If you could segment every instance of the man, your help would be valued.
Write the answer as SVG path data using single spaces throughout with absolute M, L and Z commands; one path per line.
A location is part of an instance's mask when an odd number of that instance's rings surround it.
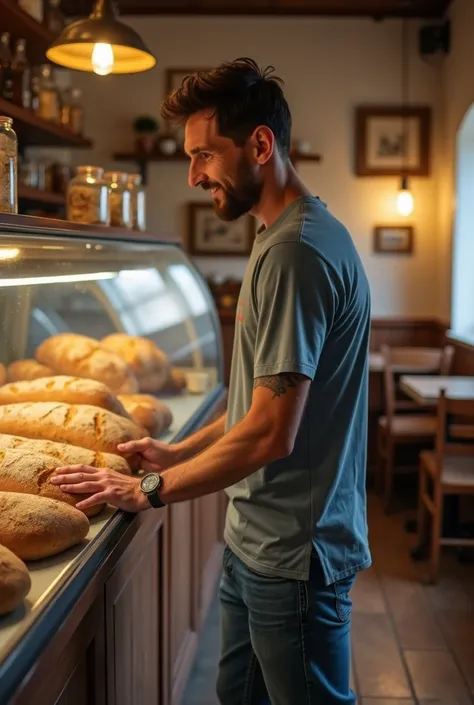
M 177 445 L 168 446 L 148 439 L 127 444 L 119 450 L 141 452 L 144 470 L 152 471 L 145 481 L 87 467 L 59 468 L 56 480 L 65 491 L 94 494 L 79 505 L 80 509 L 105 501 L 129 511 L 139 511 L 154 505 L 183 501 L 226 488 L 230 499 L 226 522 L 224 563 L 220 591 L 222 611 L 222 650 L 217 687 L 221 705 L 265 704 L 280 705 L 342 705 L 356 702 L 349 686 L 351 588 L 356 572 L 371 565 L 367 539 L 365 480 L 367 415 L 367 365 L 370 322 L 370 297 L 367 279 L 349 233 L 306 188 L 289 161 L 292 116 L 278 81 L 267 68 L 263 73 L 251 59 L 240 59 L 188 78 L 165 102 L 161 113 L 168 122 L 185 123 L 185 149 L 190 158 L 189 185 L 209 191 L 216 213 L 224 220 L 234 220 L 249 212 L 261 221 L 242 286 L 238 307 L 227 415 Z

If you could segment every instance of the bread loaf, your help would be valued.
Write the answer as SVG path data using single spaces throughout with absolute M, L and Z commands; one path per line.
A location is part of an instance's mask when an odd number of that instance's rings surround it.
M 34 380 L 44 377 L 48 377 L 54 374 L 52 369 L 43 365 L 42 365 L 33 359 L 24 359 L 12 363 L 8 366 L 7 375 L 7 379 L 11 382 L 26 380 Z
M 169 375 L 160 391 L 164 393 L 176 394 L 182 392 L 186 387 L 186 377 L 183 371 L 176 367 L 172 367 L 170 371 Z
M 10 492 L 0 492 L 0 544 L 8 548 L 20 558 L 24 560 L 35 560 L 55 555 L 83 541 L 87 536 L 89 529 L 89 522 L 85 514 L 63 502 L 35 495 Z
M 68 333 L 62 333 L 46 339 L 36 350 L 36 358 L 39 362 L 52 368 L 56 374 L 74 376 L 96 380 L 103 383 L 114 393 L 134 393 L 138 391 L 138 383 L 132 370 L 120 356 L 104 347 L 98 341 L 83 335 Z
M 171 409 L 163 402 L 150 395 L 142 394 L 136 395 L 120 395 L 120 401 L 135 422 L 146 429 L 151 436 L 157 436 L 164 432 L 171 424 L 173 419 Z
M 58 486 L 51 483 L 50 479 L 56 468 L 63 464 L 51 456 L 28 452 L 22 449 L 0 450 L 0 491 L 27 493 L 63 501 L 70 505 L 75 507 L 78 502 L 84 499 L 89 495 L 65 493 Z M 94 516 L 104 508 L 104 503 L 87 509 L 85 513 L 89 516 Z
M 31 579 L 27 568 L 23 561 L 19 558 L 6 547 L 0 545 L 0 615 L 6 614 L 12 611 L 21 604 L 31 589 Z
M 43 402 L 25 402 L 0 406 L 0 432 L 30 438 L 51 440 L 82 447 L 98 452 L 117 453 L 118 444 L 142 438 L 147 435 L 145 429 L 139 427 L 131 420 L 124 418 L 104 409 L 88 405 L 72 405 L 63 403 Z M 132 468 L 136 466 L 136 458 L 130 457 L 128 461 Z
M 105 337 L 101 341 L 102 345 L 115 352 L 131 367 L 137 376 L 147 375 L 160 372 L 167 367 L 167 360 L 166 356 L 156 345 L 153 341 L 147 338 L 138 336 L 133 336 L 123 333 L 117 333 Z
M 129 417 L 123 406 L 107 387 L 103 383 L 92 380 L 67 376 L 52 376 L 30 381 L 22 381 L 0 386 L 0 404 L 6 404 L 37 401 L 46 402 L 63 402 L 71 404 L 86 404 L 103 408 L 126 418 Z
M 5 367 L 1 362 L 0 365 L 0 384 L 3 384 L 5 381 L 7 372 Z
M 45 440 L 36 440 L 13 435 L 3 434 L 0 433 L 0 450 L 13 449 L 18 449 L 26 453 L 48 455 L 56 460 L 58 466 L 63 466 L 73 464 L 81 464 L 99 468 L 107 468 L 123 474 L 130 475 L 130 468 L 125 458 L 111 453 L 97 452 L 81 447 L 68 444 Z

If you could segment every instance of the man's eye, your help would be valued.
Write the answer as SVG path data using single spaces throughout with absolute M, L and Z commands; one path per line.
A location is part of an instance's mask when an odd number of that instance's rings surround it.
M 201 152 L 200 154 L 201 158 L 205 160 L 205 161 L 209 161 L 211 157 L 211 154 L 206 152 Z

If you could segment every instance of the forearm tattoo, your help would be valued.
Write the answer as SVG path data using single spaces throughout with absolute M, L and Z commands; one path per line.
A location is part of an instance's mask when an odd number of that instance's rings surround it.
M 290 388 L 294 388 L 306 378 L 303 374 L 288 372 L 269 376 L 265 376 L 259 377 L 254 380 L 254 388 L 261 386 L 268 388 L 273 391 L 273 398 L 279 397 L 285 394 Z

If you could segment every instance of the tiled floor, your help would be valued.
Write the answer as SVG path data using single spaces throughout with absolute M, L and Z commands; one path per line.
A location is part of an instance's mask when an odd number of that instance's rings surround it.
M 352 622 L 353 644 L 353 682 L 360 705 L 474 705 L 474 564 L 460 564 L 453 550 L 443 552 L 440 580 L 435 586 L 422 584 L 423 564 L 412 563 L 408 553 L 417 539 L 404 531 L 404 513 L 396 513 L 388 518 L 383 514 L 379 501 L 371 495 L 369 501 L 369 519 L 373 567 L 358 576 L 352 595 L 354 604 Z M 195 664 L 182 705 L 217 705 L 214 688 L 219 646 L 218 601 L 213 604 L 201 641 Z

